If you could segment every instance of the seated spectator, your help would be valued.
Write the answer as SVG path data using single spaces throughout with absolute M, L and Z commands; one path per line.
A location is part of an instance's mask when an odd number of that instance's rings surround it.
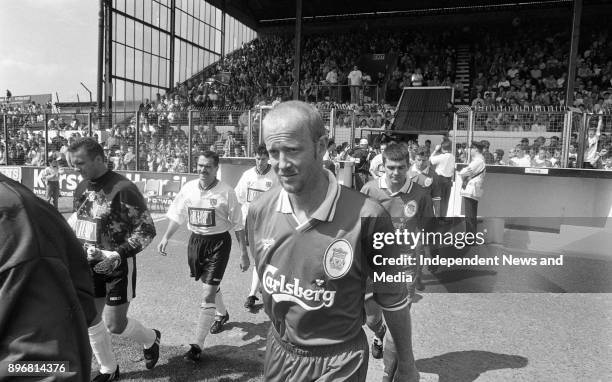
M 509 164 L 510 166 L 521 167 L 530 167 L 531 165 L 531 158 L 525 153 L 524 148 L 522 145 L 517 145 L 514 150 L 514 157 L 510 159 Z
M 551 162 L 548 158 L 548 154 L 545 148 L 544 147 L 540 147 L 539 146 L 537 155 L 532 159 L 531 164 L 532 167 L 553 167 L 552 163 Z
M 493 164 L 496 165 L 506 165 L 506 164 L 503 160 L 504 155 L 504 151 L 502 149 L 498 149 L 494 151 L 493 156 Z
M 483 146 L 483 150 L 482 154 L 484 158 L 485 162 L 485 164 L 494 164 L 495 160 L 493 155 L 489 150 L 490 146 L 490 142 L 487 140 L 482 140 L 481 143 Z

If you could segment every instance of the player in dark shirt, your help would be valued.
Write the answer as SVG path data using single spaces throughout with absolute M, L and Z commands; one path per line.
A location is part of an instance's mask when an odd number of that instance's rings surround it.
M 86 248 L 92 271 L 98 315 L 89 329 L 90 342 L 93 352 L 101 367 L 99 375 L 93 379 L 97 382 L 113 381 L 119 378 L 119 367 L 112 350 L 110 333 L 131 339 L 143 346 L 146 366 L 149 370 L 154 367 L 159 357 L 159 341 L 161 336 L 160 331 L 146 328 L 139 321 L 127 317 L 130 300 L 135 297 L 136 279 L 136 264 L 135 255 L 143 250 L 155 237 L 156 231 L 144 199 L 135 185 L 125 177 L 108 169 L 105 163 L 103 148 L 92 138 L 81 138 L 69 146 L 71 161 L 84 179 L 77 187 L 74 194 L 74 208 L 75 212 L 69 221 L 77 236 Z M 103 312 L 105 320 L 101 321 Z
M 368 361 L 367 341 L 361 325 L 364 319 L 363 309 L 366 279 L 376 272 L 403 274 L 403 267 L 377 264 L 376 255 L 382 259 L 400 256 L 397 246 L 374 247 L 375 233 L 393 232 L 391 218 L 379 204 L 355 191 L 338 185 L 333 175 L 322 167 L 322 159 L 328 145 L 323 122 L 317 110 L 303 102 L 291 101 L 278 105 L 269 112 L 263 122 L 265 142 L 270 154 L 270 162 L 282 185 L 265 193 L 250 206 L 247 219 L 249 243 L 253 243 L 253 255 L 262 285 L 264 307 L 272 322 L 268 338 L 264 370 L 265 381 L 305 381 L 310 380 L 365 381 Z M 373 298 L 383 308 L 386 322 L 397 344 L 399 363 L 398 377 L 403 381 L 416 381 L 410 338 L 405 335 L 409 330 L 408 292 L 404 282 L 373 283 Z

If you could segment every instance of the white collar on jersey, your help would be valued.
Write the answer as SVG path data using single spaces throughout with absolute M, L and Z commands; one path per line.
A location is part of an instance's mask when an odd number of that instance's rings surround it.
M 409 177 L 407 176 L 404 184 L 400 190 L 392 194 L 389 190 L 391 196 L 394 196 L 400 193 L 407 193 L 411 190 L 413 183 Z M 389 188 L 386 182 L 386 178 L 387 177 L 383 176 L 378 180 L 379 184 L 379 188 L 382 189 L 389 189 Z
M 325 198 L 321 205 L 313 213 L 310 217 L 310 219 L 316 219 L 320 221 L 332 221 L 334 217 L 337 203 L 340 192 L 340 187 L 334 175 L 330 171 L 325 169 L 329 182 L 327 193 Z M 288 193 L 283 189 L 281 189 L 278 200 L 276 210 L 278 212 L 288 214 L 293 214 L 294 212 L 289 199 Z

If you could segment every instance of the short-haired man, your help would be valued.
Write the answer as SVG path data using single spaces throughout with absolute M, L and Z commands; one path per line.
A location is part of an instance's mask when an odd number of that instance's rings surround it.
M 278 185 L 278 179 L 272 170 L 269 161 L 269 154 L 264 143 L 257 147 L 255 154 L 255 159 L 256 165 L 252 168 L 245 171 L 236 185 L 235 190 L 238 201 L 242 206 L 243 224 L 248 212 L 248 206 L 263 193 Z M 244 305 L 245 309 L 253 309 L 257 300 L 256 294 L 259 284 L 259 280 L 256 269 L 253 268 L 250 290 Z
M 351 104 L 361 104 L 360 100 L 360 96 L 361 88 L 363 84 L 363 73 L 359 70 L 357 65 L 355 65 L 352 70 L 348 75 L 348 79 L 350 87 L 350 92 Z
M 368 361 L 368 343 L 362 328 L 365 284 L 368 277 L 378 272 L 393 274 L 403 273 L 403 267 L 389 265 L 385 259 L 400 255 L 397 246 L 376 246 L 376 233 L 390 232 L 394 230 L 389 216 L 382 206 L 358 192 L 339 185 L 333 175 L 322 168 L 322 158 L 326 149 L 327 137 L 321 116 L 314 107 L 299 101 L 290 101 L 278 105 L 267 114 L 263 122 L 264 139 L 270 153 L 270 162 L 282 186 L 265 193 L 250 206 L 247 220 L 249 240 L 253 245 L 253 252 L 259 276 L 262 281 L 264 308 L 272 322 L 267 341 L 264 374 L 266 381 L 342 380 L 365 381 Z M 397 344 L 399 363 L 399 380 L 417 381 L 418 375 L 411 367 L 414 363 L 409 335 L 409 309 L 408 291 L 404 282 L 374 282 L 373 287 L 374 299 L 384 310 L 385 320 Z
M 468 165 L 462 169 L 459 173 L 463 181 L 462 189 L 460 193 L 463 199 L 465 219 L 466 232 L 476 235 L 477 231 L 477 213 L 478 201 L 483 195 L 483 186 L 486 168 L 482 154 L 483 147 L 480 142 L 473 141 L 470 148 L 470 161 Z
M 370 174 L 369 171 L 370 166 L 369 164 L 374 155 L 373 151 L 370 150 L 368 139 L 362 138 L 359 142 L 359 146 L 352 152 L 351 156 L 354 163 L 355 163 L 354 186 L 355 190 L 360 190 L 367 181 L 368 183 Z
M 390 144 L 383 154 L 384 176 L 378 179 L 370 181 L 360 191 L 378 201 L 394 219 L 394 227 L 398 229 L 416 233 L 428 228 L 434 215 L 431 194 L 428 187 L 421 186 L 408 175 L 408 153 L 400 144 Z M 385 332 L 380 308 L 366 295 L 367 326 L 376 334 L 372 348 L 372 353 L 375 359 L 382 357 L 382 338 Z M 411 302 L 414 295 L 414 290 L 418 280 L 418 265 L 411 266 L 408 273 L 412 277 L 408 282 Z M 421 243 L 416 243 L 414 248 L 404 247 L 402 253 L 410 254 L 415 258 L 423 253 Z M 393 362 L 386 362 L 385 367 L 387 374 L 392 380 L 396 366 Z M 421 150 L 418 157 L 422 160 L 426 160 L 425 151 Z M 415 365 L 409 365 L 412 369 L 416 370 Z M 387 361 L 392 361 L 392 357 L 387 357 Z
M 435 171 L 438 176 L 439 182 L 440 200 L 439 217 L 446 217 L 447 213 L 455 168 L 455 159 L 452 153 L 452 142 L 448 139 L 444 139 L 441 144 L 436 146 L 432 154 L 429 159 L 430 163 L 435 167 Z
M 60 172 L 58 162 L 56 159 L 52 159 L 49 164 L 49 166 L 44 169 L 40 175 L 46 185 L 46 197 L 47 201 L 53 205 L 57 210 L 60 192 L 59 179 Z
M 590 127 L 588 130 L 584 154 L 583 168 L 590 169 L 596 168 L 596 164 L 600 157 L 598 150 L 598 146 L 599 138 L 601 134 L 601 130 L 603 123 L 603 119 L 600 115 L 597 128 Z
M 70 221 L 77 236 L 86 248 L 92 270 L 96 308 L 98 313 L 89 329 L 90 343 L 94 354 L 100 366 L 100 373 L 92 381 L 101 382 L 119 379 L 119 367 L 112 350 L 110 333 L 134 340 L 144 348 L 144 356 L 148 370 L 153 368 L 159 359 L 159 343 L 161 335 L 158 330 L 146 328 L 140 322 L 127 316 L 130 301 L 135 297 L 136 279 L 136 254 L 140 253 L 152 240 L 156 234 L 155 227 L 145 201 L 135 184 L 123 176 L 107 168 L 102 146 L 91 138 L 79 138 L 68 149 L 72 163 L 80 173 L 83 179 L 74 192 L 74 214 Z
M 229 319 L 229 315 L 224 305 L 219 286 L 221 282 L 228 262 L 231 249 L 231 237 L 228 231 L 234 229 L 242 253 L 240 267 L 243 272 L 250 266 L 244 236 L 244 229 L 241 208 L 233 188 L 217 179 L 217 174 L 219 167 L 219 155 L 211 151 L 205 151 L 197 158 L 197 170 L 199 178 L 185 183 L 169 208 L 167 214 L 169 225 L 158 247 L 158 251 L 165 255 L 168 241 L 183 223 L 187 221 L 187 228 L 192 232 L 188 245 L 188 259 L 191 275 L 196 281 L 201 280 L 203 284 L 202 302 L 195 339 L 184 356 L 184 360 L 195 362 L 200 361 L 205 340 L 208 332 L 215 334 L 223 331 L 223 326 Z

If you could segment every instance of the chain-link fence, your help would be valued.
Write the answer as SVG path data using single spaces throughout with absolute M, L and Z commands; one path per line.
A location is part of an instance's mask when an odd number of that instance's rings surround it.
M 547 111 L 525 110 L 473 110 L 471 114 L 473 128 L 471 140 L 480 141 L 484 144 L 484 156 L 486 164 L 497 165 L 507 165 L 521 167 L 562 167 L 563 136 L 564 126 L 567 113 L 562 111 L 554 110 Z
M 115 112 L 106 114 L 90 113 L 76 113 L 44 114 L 37 124 L 19 122 L 10 115 L 0 115 L 0 164 L 45 166 L 50 158 L 59 160 L 61 165 L 67 165 L 66 151 L 71 142 L 82 136 L 93 136 L 103 145 L 110 166 L 114 169 L 182 173 L 194 171 L 197 155 L 206 150 L 214 150 L 222 157 L 252 157 L 257 146 L 262 140 L 262 121 L 272 107 L 264 106 L 248 110 L 222 110 L 215 108 L 186 111 L 164 110 L 151 110 L 132 113 Z M 526 109 L 520 110 L 459 108 L 454 116 L 454 131 L 451 137 L 455 144 L 456 162 L 465 163 L 469 158 L 469 145 L 471 141 L 484 141 L 488 148 L 484 153 L 487 164 L 533 167 L 588 168 L 612 169 L 612 116 L 609 112 L 585 113 L 578 110 L 540 109 Z M 361 123 L 364 116 L 352 108 L 319 109 L 330 137 L 339 145 L 355 146 L 355 138 L 361 137 Z

